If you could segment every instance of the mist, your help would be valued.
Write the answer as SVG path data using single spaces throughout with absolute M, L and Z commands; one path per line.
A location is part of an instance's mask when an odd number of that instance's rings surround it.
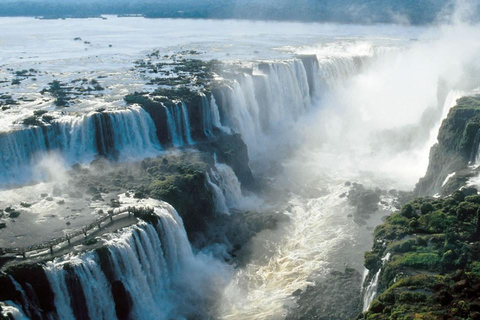
M 363 252 L 370 249 L 371 234 L 368 230 L 379 223 L 388 210 L 379 209 L 368 220 L 356 225 L 345 217 L 355 215 L 353 208 L 343 197 L 351 191 L 348 186 L 352 181 L 371 188 L 411 190 L 427 170 L 430 148 L 435 144 L 440 124 L 459 97 L 480 92 L 480 59 L 480 27 L 460 20 L 436 27 L 428 27 L 402 45 L 380 48 L 370 45 L 368 41 L 347 39 L 320 46 L 298 48 L 298 54 L 315 54 L 321 61 L 337 50 L 343 53 L 346 58 L 360 54 L 368 57 L 362 65 L 357 74 L 337 82 L 313 103 L 314 108 L 286 130 L 279 129 L 263 144 L 269 147 L 260 157 L 262 162 L 277 164 L 259 171 L 268 176 L 275 174 L 275 184 L 294 194 L 285 213 L 290 219 L 276 230 L 262 232 L 249 243 L 248 252 L 252 259 L 248 266 L 238 272 L 232 285 L 227 288 L 223 312 L 229 316 L 224 318 L 246 319 L 260 313 L 262 318 L 273 319 L 282 318 L 288 311 L 295 298 L 291 294 L 295 291 L 325 280 L 331 270 L 343 271 L 344 265 L 355 268 L 361 275 L 364 271 L 362 264 Z M 381 196 L 388 203 L 388 196 Z M 465 8 L 459 4 L 458 10 Z

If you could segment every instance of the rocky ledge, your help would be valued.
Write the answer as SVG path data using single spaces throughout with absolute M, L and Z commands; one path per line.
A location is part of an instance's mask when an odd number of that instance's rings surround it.
M 460 188 L 468 179 L 475 175 L 479 164 L 477 160 L 480 138 L 479 130 L 480 128 L 480 96 L 473 97 L 464 97 L 457 100 L 457 105 L 450 110 L 447 119 L 444 120 L 441 126 L 438 137 L 438 143 L 433 146 L 430 153 L 429 165 L 425 176 L 417 184 L 414 193 L 421 196 L 438 194 L 445 196 Z
M 373 249 L 365 254 L 365 267 L 370 271 L 366 284 L 378 279 L 376 299 L 371 303 L 369 309 L 357 319 L 480 319 L 480 198 L 476 189 L 467 188 L 443 198 L 418 198 L 404 205 L 401 211 L 388 217 L 384 223 L 375 229 L 375 237 Z

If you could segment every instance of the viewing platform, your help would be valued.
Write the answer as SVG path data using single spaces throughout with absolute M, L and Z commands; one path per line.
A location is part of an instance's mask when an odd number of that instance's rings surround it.
M 149 207 L 138 207 L 130 206 L 128 207 L 118 208 L 110 210 L 103 216 L 88 224 L 82 228 L 73 232 L 66 234 L 62 237 L 55 238 L 51 240 L 23 247 L 0 248 L 0 256 L 11 255 L 16 258 L 19 257 L 27 258 L 27 254 L 44 255 L 49 253 L 53 255 L 54 251 L 62 249 L 76 243 L 80 244 L 93 238 L 99 235 L 99 232 L 123 220 L 127 220 L 132 217 L 139 218 L 148 215 L 154 214 L 154 209 Z

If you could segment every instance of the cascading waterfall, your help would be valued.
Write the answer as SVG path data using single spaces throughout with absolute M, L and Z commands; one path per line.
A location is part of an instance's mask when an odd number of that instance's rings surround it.
M 213 137 L 214 135 L 213 130 L 214 124 L 215 118 L 214 109 L 211 105 L 212 100 L 210 103 L 206 95 L 202 93 L 200 93 L 201 99 L 202 116 L 203 124 L 203 132 L 206 137 Z M 218 108 L 217 110 L 217 115 L 218 113 Z
M 217 213 L 226 214 L 230 214 L 229 209 L 226 203 L 226 199 L 224 194 L 222 190 L 217 184 L 212 181 L 213 172 L 209 173 L 208 172 L 206 176 L 207 178 L 207 182 L 211 187 L 214 194 L 215 206 L 215 210 Z
M 164 106 L 166 111 L 168 131 L 170 135 L 172 143 L 175 147 L 183 147 L 185 144 L 192 145 L 194 144 L 191 133 L 191 126 L 188 114 L 188 109 L 185 103 L 181 101 L 181 103 L 173 105 L 168 106 Z
M 198 304 L 205 299 L 201 294 L 209 295 L 207 284 L 213 282 L 208 272 L 216 262 L 210 262 L 208 257 L 194 254 L 189 242 L 181 219 L 175 210 L 166 203 L 148 199 L 148 205 L 154 204 L 156 220 L 149 222 L 140 221 L 135 225 L 113 234 L 107 234 L 103 251 L 91 251 L 80 254 L 70 254 L 49 262 L 43 267 L 54 296 L 54 304 L 59 319 L 115 319 L 119 318 L 146 319 L 166 319 L 188 317 L 188 300 L 193 299 Z M 24 310 L 28 310 L 28 300 L 16 302 L 21 304 Z M 127 315 L 117 312 L 122 308 L 127 311 Z M 16 283 L 17 291 L 23 292 L 22 287 Z M 120 298 L 117 290 L 119 286 L 122 288 Z M 38 315 L 40 319 L 49 318 Z M 191 279 L 191 284 L 184 279 Z
M 474 166 L 478 166 L 480 163 L 480 128 L 476 133 L 473 146 L 470 159 L 470 165 Z
M 170 137 L 173 145 L 177 147 L 179 147 L 183 145 L 183 140 L 181 132 L 181 126 L 180 129 L 177 125 L 176 114 L 171 112 L 169 108 L 166 106 L 164 106 L 166 114 L 167 120 L 167 124 Z
M 184 133 L 185 139 L 189 145 L 193 145 L 194 143 L 192 139 L 191 132 L 191 128 L 189 119 L 188 110 L 186 105 L 185 102 L 181 101 L 182 114 L 184 129 Z
M 227 133 L 231 133 L 231 129 L 222 125 L 220 115 L 219 108 L 213 95 L 211 95 L 210 100 L 208 104 L 210 108 L 210 112 L 209 112 L 211 119 L 213 127 L 215 127 L 221 130 L 222 132 Z
M 371 280 L 367 287 L 366 287 L 363 298 L 363 307 L 362 311 L 367 311 L 372 301 L 373 301 L 377 294 L 378 287 L 380 274 L 382 269 L 380 268 L 375 275 Z M 387 253 L 382 259 L 382 265 L 390 259 L 391 254 Z
M 58 152 L 68 165 L 72 165 L 76 163 L 87 163 L 93 160 L 96 155 L 125 159 L 130 158 L 134 155 L 143 157 L 155 154 L 162 149 L 156 135 L 156 128 L 148 113 L 139 107 L 133 107 L 128 109 L 102 113 L 95 112 L 79 117 L 65 117 L 43 127 L 36 127 L 0 134 L 0 177 L 3 184 L 29 182 L 32 178 L 35 164 L 50 151 Z
M 297 59 L 278 62 L 263 62 L 254 67 L 252 74 L 242 73 L 216 95 L 225 119 L 224 124 L 239 132 L 248 146 L 250 154 L 254 158 L 257 153 L 262 152 L 265 144 L 263 137 L 274 134 L 276 131 L 287 128 L 310 109 L 312 105 L 328 89 L 360 71 L 363 59 L 356 57 L 325 58 L 319 61 L 313 56 L 302 56 Z
M 319 65 L 318 67 L 319 77 L 321 80 L 317 85 L 317 90 L 322 91 L 323 87 L 331 88 L 335 86 L 340 82 L 346 80 L 353 75 L 357 74 L 365 63 L 365 60 L 369 57 L 365 56 L 353 56 L 349 57 L 333 57 L 323 58 L 319 59 Z
M 25 305 L 25 314 L 21 309 L 21 308 L 14 303 L 9 304 L 14 308 L 18 309 L 19 315 L 22 315 L 20 316 L 25 318 L 29 317 L 31 318 L 33 317 L 37 317 L 37 318 L 41 316 L 40 311 L 35 308 L 31 306 L 30 300 L 24 289 L 22 287 L 13 277 L 9 276 L 9 278 L 16 290 L 20 295 L 20 299 L 19 303 L 21 303 L 24 307 Z M 31 313 L 33 312 L 34 314 Z
M 231 167 L 226 164 L 222 163 L 215 162 L 216 171 L 213 171 L 215 177 L 219 183 L 219 185 L 222 190 L 226 200 L 226 203 L 229 208 L 236 209 L 240 208 L 244 199 L 242 194 L 241 185 L 237 177 Z
M 215 157 L 215 168 L 208 173 L 207 174 L 207 181 L 212 188 L 215 198 L 216 211 L 219 213 L 228 214 L 230 213 L 229 209 L 239 209 L 243 207 L 245 202 L 244 197 L 242 194 L 241 184 L 232 168 L 226 164 L 217 162 L 216 155 Z
M 356 71 L 355 64 L 342 58 L 319 62 L 315 59 L 303 57 L 304 58 L 278 62 L 262 62 L 255 67 L 252 74 L 242 74 L 226 87 L 227 92 L 221 92 L 220 107 L 214 96 L 201 95 L 201 113 L 203 133 L 207 138 L 214 136 L 214 128 L 229 134 L 233 129 L 241 134 L 253 155 L 262 150 L 265 142 L 262 138 L 278 129 L 287 127 L 310 108 L 312 101 L 320 90 L 324 78 L 341 78 Z M 65 116 L 43 127 L 34 127 L 0 134 L 0 176 L 3 184 L 14 183 L 21 184 L 32 180 L 34 164 L 49 151 L 57 151 L 69 165 L 90 162 L 98 155 L 114 158 L 139 157 L 151 156 L 162 149 L 157 137 L 155 124 L 149 114 L 137 105 L 127 109 L 100 113 L 96 112 L 80 116 Z M 194 144 L 188 108 L 184 101 L 174 105 L 164 106 L 168 133 L 172 144 L 176 147 Z M 220 108 L 225 119 L 223 125 L 220 115 Z

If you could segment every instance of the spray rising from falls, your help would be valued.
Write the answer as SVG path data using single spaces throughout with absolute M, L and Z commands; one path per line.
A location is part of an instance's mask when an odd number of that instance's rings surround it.
M 54 297 L 55 312 L 46 314 L 23 301 L 14 302 L 21 305 L 24 311 L 30 318 L 36 312 L 40 313 L 39 319 L 48 319 L 56 316 L 60 319 L 163 319 L 197 317 L 209 317 L 206 313 L 208 298 L 215 294 L 215 285 L 221 285 L 225 270 L 221 263 L 203 255 L 193 253 L 180 217 L 170 205 L 152 200 L 145 200 L 150 205 L 155 205 L 155 215 L 147 220 L 151 222 L 140 222 L 117 233 L 108 235 L 102 248 L 77 255 L 68 255 L 46 263 L 44 270 Z M 40 289 L 33 287 L 34 292 Z
M 305 56 L 290 60 L 273 62 L 263 62 L 254 66 L 252 73 L 242 73 L 224 87 L 214 92 L 215 98 L 220 107 L 222 116 L 222 124 L 240 133 L 248 146 L 250 155 L 254 157 L 260 153 L 265 152 L 265 137 L 287 128 L 309 110 L 312 106 L 328 89 L 358 72 L 361 68 L 362 58 L 355 59 L 338 57 L 339 58 L 325 58 L 319 61 L 315 55 Z

